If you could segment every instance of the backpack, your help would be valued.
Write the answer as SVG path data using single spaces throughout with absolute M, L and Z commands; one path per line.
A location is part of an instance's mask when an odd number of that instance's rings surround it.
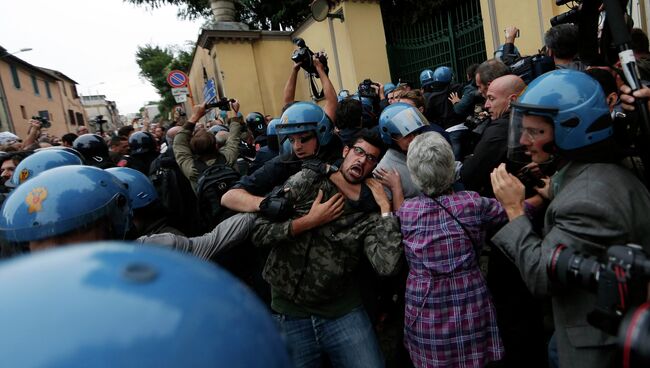
M 209 166 L 202 161 L 197 159 L 194 160 L 194 165 L 200 175 L 197 181 L 196 194 L 198 210 L 200 219 L 205 231 L 211 231 L 218 223 L 235 213 L 220 205 L 221 198 L 240 178 L 239 173 L 229 166 L 225 164 L 225 160 L 221 154 L 213 165 Z
M 149 177 L 158 195 L 161 202 L 168 212 L 168 218 L 171 223 L 185 234 L 189 236 L 203 234 L 197 225 L 198 215 L 196 208 L 196 199 L 193 190 L 189 181 L 183 174 L 173 158 L 163 154 L 153 161 L 150 168 Z

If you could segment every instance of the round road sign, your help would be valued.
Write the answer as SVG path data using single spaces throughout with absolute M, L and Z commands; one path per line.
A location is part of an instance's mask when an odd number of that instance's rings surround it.
M 179 87 L 183 87 L 187 85 L 189 77 L 183 72 L 179 70 L 173 70 L 168 74 L 167 79 L 168 82 L 170 86 L 178 88 Z

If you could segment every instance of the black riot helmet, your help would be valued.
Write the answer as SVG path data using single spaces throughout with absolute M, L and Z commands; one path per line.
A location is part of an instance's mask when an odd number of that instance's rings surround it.
M 265 117 L 261 113 L 257 112 L 252 112 L 247 115 L 245 120 L 248 128 L 253 134 L 254 137 L 258 137 L 258 136 L 266 134 L 266 126 Z
M 105 163 L 110 161 L 109 159 L 108 146 L 101 136 L 94 134 L 83 134 L 74 140 L 72 147 L 82 155 L 86 164 L 93 166 L 100 166 Z
M 147 132 L 136 132 L 131 135 L 128 140 L 130 149 L 130 155 L 136 155 L 154 152 L 158 151 L 157 150 L 157 145 L 154 137 L 151 133 Z

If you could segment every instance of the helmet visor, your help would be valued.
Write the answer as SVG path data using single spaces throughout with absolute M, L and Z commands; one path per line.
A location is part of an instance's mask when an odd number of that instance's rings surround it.
M 546 161 L 552 158 L 550 153 L 544 151 L 543 145 L 534 145 L 537 143 L 549 141 L 552 141 L 553 123 L 552 119 L 557 113 L 558 109 L 513 103 L 513 107 L 510 116 L 510 120 L 508 136 L 507 158 L 510 162 L 526 164 L 531 162 L 531 151 L 539 154 L 535 157 L 539 160 Z M 549 157 L 545 157 L 547 153 Z
M 279 155 L 282 161 L 287 162 L 297 161 L 308 156 L 316 155 L 317 151 L 313 152 L 304 151 L 300 148 L 297 152 L 294 147 L 305 147 L 314 141 L 318 142 L 317 129 L 317 123 L 303 123 L 299 124 L 278 124 L 277 128 L 279 147 Z
M 390 118 L 395 130 L 390 132 L 391 136 L 394 138 L 404 137 L 420 130 L 429 124 L 427 120 L 424 116 L 417 108 L 409 108 L 402 111 Z

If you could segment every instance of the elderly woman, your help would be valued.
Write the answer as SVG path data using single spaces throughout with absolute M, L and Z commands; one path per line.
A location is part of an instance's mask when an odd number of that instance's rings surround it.
M 451 190 L 455 175 L 454 156 L 450 145 L 442 136 L 434 131 L 417 136 L 409 146 L 407 165 L 413 181 L 423 194 L 404 202 L 397 214 L 401 221 L 404 249 L 410 267 L 406 288 L 405 329 L 405 344 L 415 367 L 484 367 L 488 362 L 500 360 L 504 353 L 497 326 L 495 310 L 484 279 L 478 267 L 478 255 L 487 227 L 505 222 L 507 218 L 499 203 L 494 199 L 481 197 L 475 192 L 464 191 L 455 193 Z

